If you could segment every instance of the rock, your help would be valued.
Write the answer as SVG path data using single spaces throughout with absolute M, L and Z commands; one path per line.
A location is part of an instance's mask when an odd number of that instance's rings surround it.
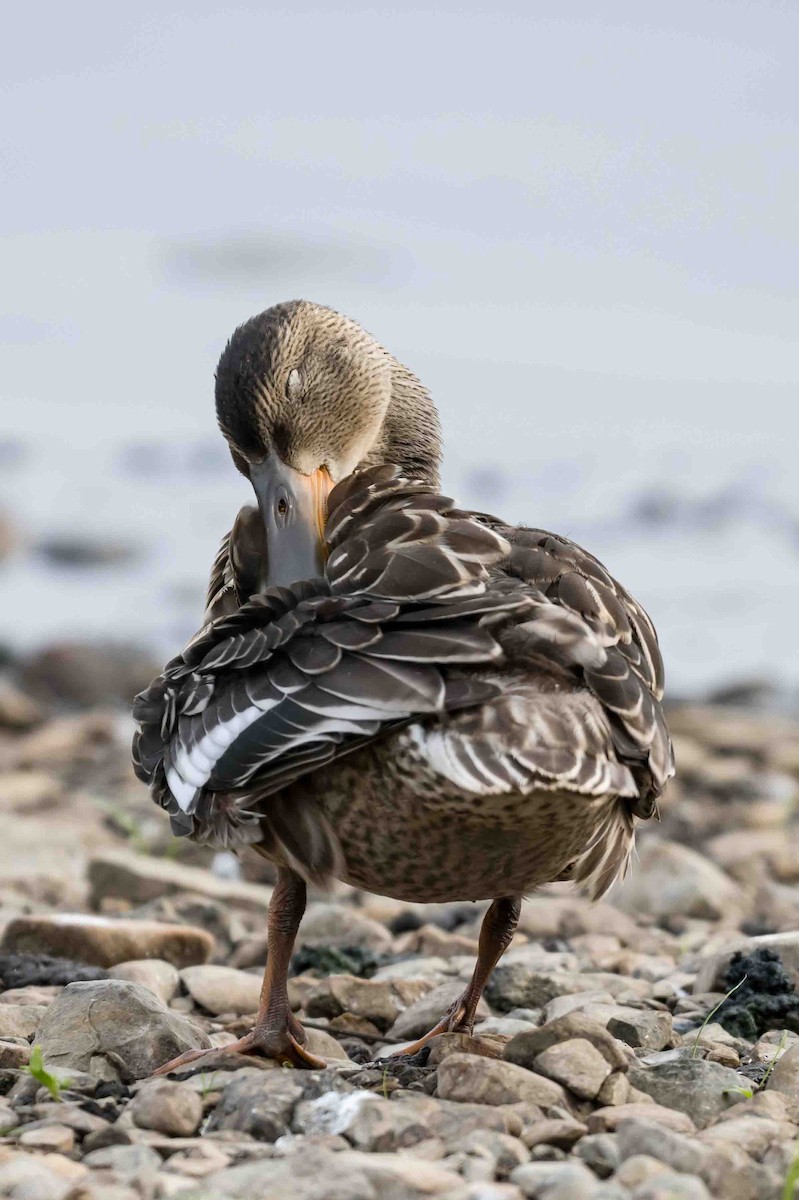
M 157 1080 L 145 1083 L 137 1092 L 125 1111 L 139 1128 L 152 1130 L 174 1137 L 191 1137 L 198 1131 L 203 1115 L 203 1104 L 200 1095 L 184 1083 L 167 1080 Z
M 15 768 L 64 768 L 95 761 L 99 753 L 114 741 L 114 726 L 111 714 L 100 712 L 89 712 L 84 714 L 54 718 L 15 740 L 14 751 L 9 764 Z
M 47 1067 L 75 1068 L 93 1072 L 104 1063 L 128 1077 L 143 1078 L 170 1059 L 187 1050 L 210 1045 L 206 1036 L 190 1022 L 165 1008 L 150 991 L 133 982 L 110 980 L 70 984 L 45 1012 L 37 1034 Z
M 629 875 L 614 897 L 616 903 L 627 913 L 647 914 L 660 919 L 677 915 L 716 920 L 740 913 L 742 901 L 741 890 L 718 866 L 687 846 L 663 840 L 648 839 L 642 843 L 637 869 Z
M 501 1059 L 505 1044 L 499 1039 L 488 1037 L 484 1038 L 457 1032 L 448 1032 L 436 1036 L 429 1044 L 430 1049 L 427 1064 L 431 1066 L 437 1066 L 446 1058 L 455 1053 L 463 1053 Z
M 196 1003 L 213 1014 L 230 1013 L 241 1015 L 253 1014 L 259 1009 L 261 976 L 223 966 L 203 965 L 190 967 L 182 971 L 180 977 L 185 987 Z
M 375 1188 L 375 1197 L 392 1196 L 440 1195 L 460 1200 L 456 1190 L 460 1190 L 461 1180 L 459 1176 L 442 1165 L 406 1155 L 367 1154 L 351 1150 L 339 1152 L 338 1158 L 343 1166 L 355 1172 L 361 1171 Z
M 306 1003 L 307 1013 L 311 1018 L 320 1017 L 332 1018 L 346 1012 L 368 1019 L 380 1030 L 388 1029 L 404 1009 L 430 990 L 430 984 L 422 979 L 368 980 L 346 975 L 335 975 L 320 980 L 308 997 Z
M 177 970 L 171 963 L 160 959 L 143 959 L 120 963 L 109 970 L 109 977 L 135 983 L 146 988 L 165 1004 L 169 1004 L 177 992 L 180 978 Z
M 0 1163 L 0 1195 L 18 1200 L 63 1200 L 73 1191 L 74 1181 L 60 1176 L 43 1162 L 28 1155 L 20 1153 L 9 1160 Z
M 586 1039 L 574 1038 L 554 1045 L 544 1051 L 535 1059 L 534 1068 L 536 1072 L 560 1083 L 576 1095 L 588 1099 L 595 1099 L 604 1081 L 612 1070 L 603 1056 Z
M 22 664 L 20 675 L 23 684 L 36 696 L 86 708 L 122 703 L 129 705 L 137 693 L 145 688 L 159 671 L 158 661 L 147 651 L 136 645 L 93 641 L 60 641 L 34 653 Z
M 794 1121 L 799 1121 L 799 1043 L 792 1046 L 781 1055 L 770 1075 L 768 1085 L 771 1090 L 781 1094 L 786 1098 L 788 1110 Z
M 541 1198 L 541 1200 L 587 1200 L 593 1195 L 597 1180 L 582 1162 L 572 1161 L 570 1162 L 552 1162 L 530 1163 L 519 1166 L 510 1174 L 510 1182 L 518 1186 L 525 1197 Z
M 54 808 L 63 801 L 65 791 L 63 783 L 49 772 L 32 770 L 3 773 L 0 777 L 0 798 L 6 811 L 11 811 L 23 814 L 33 814 Z
M 543 1011 L 545 1024 L 593 1004 L 613 1004 L 613 998 L 610 993 L 601 991 L 587 991 L 557 996 L 546 1004 Z
M 381 952 L 389 950 L 392 944 L 392 938 L 385 926 L 361 913 L 350 905 L 321 902 L 316 902 L 308 905 L 302 921 L 299 940 L 301 945 L 323 946 L 336 948 L 358 946 Z
M 143 1181 L 157 1172 L 161 1164 L 161 1159 L 156 1151 L 145 1145 L 114 1145 L 94 1150 L 84 1156 L 83 1165 L 89 1168 L 107 1170 L 119 1181 Z
M 295 1127 L 307 1134 L 323 1133 L 343 1137 L 355 1148 L 375 1152 L 393 1151 L 415 1145 L 430 1138 L 431 1132 L 429 1121 L 434 1102 L 420 1098 L 401 1095 L 393 1102 L 364 1089 L 346 1093 L 329 1091 L 317 1098 L 299 1105 L 295 1118 Z
M 210 1119 L 207 1131 L 234 1130 L 248 1134 L 260 1141 L 274 1142 L 289 1130 L 294 1107 L 303 1095 L 303 1084 L 297 1081 L 298 1072 L 277 1070 L 265 1071 L 246 1068 L 237 1073 L 224 1089 L 221 1099 Z
M 47 1010 L 45 1006 L 33 1005 L 0 1004 L 0 1038 L 32 1038 Z
M 20 1069 L 26 1065 L 30 1058 L 31 1049 L 26 1040 L 21 1039 L 17 1041 L 6 1041 L 0 1042 L 0 1070 L 9 1069 Z
M 770 1144 L 794 1137 L 793 1125 L 753 1114 L 737 1116 L 731 1115 L 702 1131 L 699 1136 L 699 1140 L 706 1145 L 716 1147 L 720 1142 L 736 1146 L 755 1159 L 762 1159 Z
M 673 1033 L 672 1028 L 673 1024 L 671 1012 L 625 1007 L 608 1019 L 607 1026 L 608 1032 L 631 1047 L 654 1051 L 660 1050 L 671 1044 Z
M 617 1136 L 607 1133 L 595 1133 L 582 1137 L 574 1148 L 575 1155 L 585 1162 L 596 1175 L 602 1179 L 610 1177 L 621 1163 L 621 1156 Z
M 65 1154 L 71 1153 L 75 1144 L 75 1133 L 73 1129 L 61 1124 L 51 1124 L 23 1131 L 18 1138 L 19 1145 L 25 1148 L 34 1150 Z
M 487 1104 L 510 1104 L 526 1102 L 545 1108 L 558 1104 L 569 1110 L 567 1095 L 559 1084 L 514 1064 L 467 1054 L 453 1054 L 444 1060 L 438 1068 L 438 1096 L 445 1099 Z
M 625 1160 L 635 1155 L 644 1154 L 661 1161 L 673 1170 L 692 1175 L 697 1175 L 708 1157 L 708 1150 L 691 1137 L 663 1127 L 660 1123 L 637 1118 L 620 1122 L 617 1129 L 617 1141 L 621 1158 Z
M 596 1098 L 598 1103 L 603 1106 L 613 1106 L 627 1103 L 630 1095 L 630 1084 L 625 1074 L 615 1071 L 603 1083 Z
M 456 1151 L 468 1134 L 476 1130 L 518 1135 L 522 1129 L 521 1118 L 514 1110 L 474 1103 L 437 1100 L 419 1093 L 403 1092 L 390 1101 L 378 1094 L 360 1089 L 353 1092 L 326 1091 L 315 1099 L 302 1101 L 295 1110 L 293 1128 L 307 1135 L 341 1136 L 356 1148 L 377 1151 L 398 1150 L 434 1138 L 440 1141 L 447 1152 Z
M 172 860 L 118 851 L 97 855 L 90 860 L 88 870 L 92 902 L 96 908 L 104 898 L 112 897 L 139 905 L 151 900 L 180 893 L 193 893 L 266 918 L 272 888 L 259 885 L 219 878 L 208 871 L 179 863 Z
M 205 931 L 185 926 L 167 925 L 150 922 L 90 916 L 83 914 L 16 917 L 5 929 L 0 947 L 4 952 L 20 954 L 40 953 L 72 958 L 103 967 L 109 967 L 136 959 L 161 958 L 179 968 L 205 962 L 213 953 L 213 940 Z
M 520 1033 L 510 1040 L 504 1051 L 504 1059 L 531 1068 L 537 1056 L 558 1043 L 577 1038 L 588 1041 L 598 1051 L 613 1070 L 626 1072 L 628 1065 L 628 1056 L 610 1033 L 597 1021 L 581 1013 L 574 1012 L 549 1022 L 536 1030 Z
M 669 1056 L 663 1061 L 651 1064 L 635 1063 L 631 1065 L 629 1076 L 633 1087 L 650 1095 L 658 1104 L 685 1112 L 700 1129 L 711 1123 L 741 1097 L 736 1091 L 747 1082 L 733 1070 L 698 1058 Z
M 796 987 L 799 988 L 799 931 L 791 930 L 778 933 L 748 937 L 744 935 L 732 933 L 725 940 L 725 948 L 700 959 L 692 990 L 697 994 L 727 989 L 722 987 L 724 974 L 729 966 L 732 955 L 738 950 L 746 954 L 751 954 L 758 949 L 771 949 L 778 953 L 785 969 Z
M 458 979 L 438 986 L 427 992 L 412 1003 L 400 1014 L 386 1034 L 388 1040 L 398 1042 L 410 1041 L 425 1034 L 439 1022 L 450 1006 L 464 991 L 463 983 Z M 488 1005 L 481 999 L 477 1009 L 477 1020 L 490 1016 Z
M 212 1174 L 192 1186 L 190 1194 L 192 1200 L 258 1200 L 273 1196 L 281 1200 L 378 1200 L 379 1193 L 373 1182 L 358 1165 L 344 1161 L 341 1154 L 315 1149 L 303 1154 L 294 1154 L 289 1157 L 244 1163 Z M 409 1200 L 413 1193 L 396 1189 L 393 1194 L 387 1191 L 387 1200 Z
M 795 1142 L 781 1143 L 789 1152 L 789 1162 L 781 1163 L 777 1174 L 770 1166 L 753 1162 L 742 1148 L 724 1143 L 715 1143 L 702 1169 L 701 1176 L 714 1197 L 721 1197 L 725 1200 L 761 1200 L 765 1197 L 784 1200 L 783 1190 L 785 1178 L 795 1155 Z M 766 1158 L 772 1153 L 769 1149 Z
M 536 1122 L 532 1125 L 524 1128 L 522 1132 L 522 1141 L 529 1148 L 541 1144 L 547 1144 L 568 1149 L 587 1134 L 587 1127 L 577 1120 L 563 1118 L 559 1119 L 544 1119 Z
M 11 990 L 36 987 L 55 988 L 74 982 L 107 978 L 107 972 L 101 968 L 75 962 L 65 958 L 41 954 L 10 954 L 0 956 L 0 988 L 4 989 L 0 1001 L 7 1000 Z M 41 998 L 37 1003 L 46 1003 Z M 50 1002 L 54 991 L 46 1002 Z
M 684 1133 L 695 1133 L 696 1127 L 692 1119 L 684 1112 L 655 1103 L 651 1104 L 634 1102 L 617 1106 L 597 1109 L 585 1119 L 590 1133 L 614 1132 L 622 1121 L 637 1118 L 656 1122 L 668 1128 Z
M 26 731 L 40 725 L 45 718 L 45 712 L 41 705 L 25 693 L 7 681 L 1 681 L 0 686 L 0 728 L 18 731 Z M 4 778 L 2 786 L 5 790 L 6 782 Z M 3 800 L 7 796 L 4 790 Z
M 648 1180 L 634 1192 L 635 1200 L 712 1200 L 711 1194 L 701 1179 L 677 1173 L 666 1171 Z

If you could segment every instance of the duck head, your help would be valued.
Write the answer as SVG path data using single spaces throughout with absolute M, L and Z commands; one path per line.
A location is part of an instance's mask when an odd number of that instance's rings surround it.
M 237 328 L 220 357 L 216 375 L 216 406 L 219 425 L 228 442 L 235 465 L 253 484 L 264 527 L 268 552 L 265 586 L 284 585 L 320 574 L 324 565 L 327 497 L 333 486 L 357 470 L 387 462 L 400 467 L 406 474 L 438 487 L 441 448 L 439 418 L 430 396 L 418 379 L 354 322 L 328 308 L 305 301 L 293 301 L 274 306 Z

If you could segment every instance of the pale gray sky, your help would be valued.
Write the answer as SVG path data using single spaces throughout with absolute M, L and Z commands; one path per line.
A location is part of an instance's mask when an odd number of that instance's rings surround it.
M 161 585 L 175 560 L 166 508 L 178 521 L 191 507 L 194 539 L 180 567 L 181 582 L 199 578 L 231 508 L 245 497 L 233 473 L 190 481 L 179 466 L 188 438 L 213 439 L 212 371 L 233 325 L 274 301 L 304 294 L 353 314 L 430 383 L 444 414 L 451 485 L 465 501 L 485 502 L 475 466 L 503 473 L 506 515 L 583 535 L 659 616 L 679 679 L 785 663 L 782 634 L 799 585 L 797 550 L 769 518 L 772 503 L 799 513 L 796 448 L 799 165 L 798 8 L 789 2 L 565 3 L 427 6 L 177 3 L 17 5 L 4 38 L 0 327 L 4 427 L 33 445 L 28 460 L 0 484 L 0 506 L 21 509 L 32 530 L 52 524 L 130 528 L 157 547 Z M 706 547 L 675 531 L 648 540 L 617 528 L 631 494 L 654 483 L 699 499 L 730 484 L 744 497 L 735 528 Z M 119 441 L 132 438 L 168 445 L 172 491 L 115 484 Z M 12 608 L 30 586 L 19 563 L 0 583 Z M 734 613 L 718 639 L 697 633 L 732 597 Z M 142 628 L 152 632 L 153 577 L 138 582 Z M 26 636 L 58 632 L 52 612 L 25 616 Z M 749 632 L 739 661 L 740 627 Z

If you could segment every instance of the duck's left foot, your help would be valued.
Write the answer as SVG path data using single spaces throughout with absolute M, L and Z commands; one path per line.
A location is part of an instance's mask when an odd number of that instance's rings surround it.
M 273 1059 L 283 1066 L 307 1069 L 323 1069 L 327 1065 L 325 1061 L 304 1048 L 305 1033 L 298 1021 L 291 1016 L 282 1030 L 256 1028 L 236 1041 L 215 1049 L 201 1049 L 188 1051 L 167 1063 L 154 1072 L 155 1075 L 165 1075 L 204 1058 L 212 1058 L 215 1069 L 223 1069 L 225 1059 L 229 1056 L 246 1055 Z
M 477 1007 L 492 970 L 511 941 L 519 916 L 521 901 L 516 897 L 503 897 L 492 902 L 485 914 L 480 933 L 478 955 L 472 979 L 463 993 L 450 1007 L 439 1022 L 424 1036 L 405 1048 L 393 1052 L 394 1055 L 414 1055 L 425 1047 L 434 1037 L 447 1032 L 463 1032 L 469 1035 L 473 1033 Z
M 468 988 L 450 1007 L 442 1018 L 428 1033 L 409 1045 L 390 1052 L 389 1057 L 414 1055 L 427 1046 L 433 1038 L 443 1033 L 450 1032 L 464 1032 L 470 1035 L 473 1031 L 475 1020 L 474 1011 L 469 1018 L 468 1006 Z

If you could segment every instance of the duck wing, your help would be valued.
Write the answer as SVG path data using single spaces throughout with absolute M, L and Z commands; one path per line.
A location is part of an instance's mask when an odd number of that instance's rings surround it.
M 632 809 L 641 818 L 653 815 L 656 800 L 674 772 L 673 752 L 661 705 L 664 679 L 663 664 L 655 629 L 644 608 L 616 581 L 596 558 L 570 540 L 542 530 L 506 527 L 490 518 L 492 528 L 509 542 L 512 550 L 502 565 L 506 575 L 527 585 L 536 602 L 533 613 L 502 640 L 511 661 L 529 661 L 552 673 L 563 673 L 590 692 L 607 720 L 617 758 L 631 770 L 640 794 Z
M 490 568 L 508 554 L 509 546 L 502 537 L 423 484 L 406 481 L 392 468 L 381 467 L 346 481 L 331 492 L 326 535 L 330 550 L 325 576 L 255 595 L 230 615 L 220 617 L 202 630 L 135 702 L 134 715 L 140 726 L 133 747 L 135 769 L 170 815 L 175 832 L 225 840 L 257 840 L 269 806 L 261 803 L 303 775 L 419 716 L 438 716 L 482 703 L 499 693 L 499 687 L 457 668 L 492 663 L 503 655 L 495 633 L 499 622 L 531 605 L 523 587 L 487 590 Z
M 252 595 L 257 593 L 266 568 L 264 527 L 258 509 L 254 506 L 242 506 L 230 531 L 223 537 L 213 563 L 206 591 L 204 623 L 232 614 Z

